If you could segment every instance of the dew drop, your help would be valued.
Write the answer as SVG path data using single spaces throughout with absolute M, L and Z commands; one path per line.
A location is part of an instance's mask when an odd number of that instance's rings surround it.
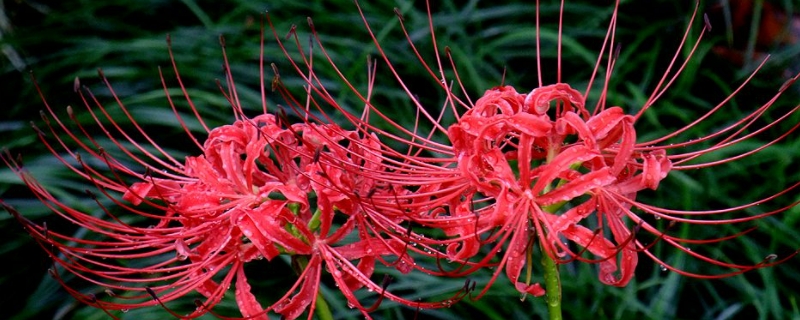
M 661 264 L 663 265 L 660 265 L 660 268 L 662 272 L 664 272 L 668 271 L 668 269 L 665 265 Z
M 448 299 L 448 300 L 443 301 L 442 304 L 444 306 L 448 308 L 452 306 L 453 302 L 453 301 Z

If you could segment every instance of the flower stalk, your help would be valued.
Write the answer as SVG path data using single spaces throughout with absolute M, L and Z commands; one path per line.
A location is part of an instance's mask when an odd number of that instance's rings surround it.
M 559 266 L 554 259 L 543 253 L 541 260 L 543 268 L 544 286 L 546 290 L 545 300 L 547 307 L 550 320 L 563 320 L 562 311 L 562 295 L 561 282 L 559 270 Z

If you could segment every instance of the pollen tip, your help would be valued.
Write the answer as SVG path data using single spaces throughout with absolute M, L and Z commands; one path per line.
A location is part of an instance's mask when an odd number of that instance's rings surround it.
M 32 120 L 30 123 L 30 124 L 32 128 L 36 131 L 38 135 L 42 137 L 46 136 L 44 132 L 38 128 Z
M 226 47 L 226 42 L 224 36 L 225 35 L 220 34 L 219 37 L 219 42 L 221 47 L 224 48 Z
M 314 25 L 313 20 L 311 17 L 307 17 L 307 22 L 310 28 L 314 29 Z
M 97 68 L 98 76 L 103 79 L 105 79 L 105 76 L 103 70 L 101 68 Z
M 74 79 L 73 84 L 73 91 L 77 93 L 80 88 L 80 82 L 79 77 L 76 76 Z
M 707 13 L 704 13 L 703 16 L 704 21 L 705 25 L 705 29 L 710 32 L 712 30 L 712 26 L 709 18 Z
M 41 119 L 47 124 L 49 124 L 49 119 L 46 114 L 43 110 L 39 110 L 39 114 Z
M 148 286 L 146 286 L 145 289 L 149 295 L 151 295 L 154 300 L 158 301 L 158 297 L 154 290 Z
M 382 280 L 381 284 L 381 288 L 384 290 L 386 290 L 393 279 L 389 274 L 385 274 Z
M 400 12 L 399 8 L 395 7 L 394 10 L 395 15 L 401 20 L 399 21 L 404 21 L 404 17 L 402 13 Z
M 778 257 L 778 255 L 773 253 L 768 255 L 764 258 L 764 261 L 773 261 L 777 259 Z
M 295 24 L 292 24 L 289 30 L 284 38 L 285 40 L 289 40 L 290 38 L 293 34 L 296 35 L 296 28 L 297 28 Z
M 274 75 L 276 79 L 280 79 L 280 75 L 278 71 L 278 69 L 275 63 L 270 63 L 271 67 L 274 73 Z

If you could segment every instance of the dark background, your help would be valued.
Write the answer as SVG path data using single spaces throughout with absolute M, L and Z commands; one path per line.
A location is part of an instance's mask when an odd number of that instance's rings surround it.
M 365 88 L 366 55 L 377 56 L 352 1 L 310 1 L 302 5 L 279 1 L 59 1 L 2 1 L 0 76 L 0 145 L 24 160 L 27 169 L 64 202 L 81 209 L 95 206 L 82 192 L 87 186 L 57 162 L 38 140 L 29 122 L 44 126 L 38 114 L 43 105 L 32 76 L 53 108 L 65 115 L 64 107 L 82 105 L 72 89 L 75 76 L 110 106 L 113 101 L 95 72 L 100 67 L 136 118 L 178 155 L 197 152 L 185 147 L 163 94 L 157 67 L 171 69 L 165 38 L 169 33 L 181 75 L 203 117 L 212 125 L 228 124 L 233 118 L 214 81 L 223 77 L 219 34 L 225 37 L 231 67 L 248 110 L 255 115 L 260 108 L 258 57 L 261 14 L 267 9 L 282 35 L 295 23 L 303 40 L 308 34 L 306 16 L 311 16 L 327 49 L 351 81 Z M 732 0 L 734 8 L 710 2 L 700 3 L 714 25 L 671 90 L 636 124 L 642 142 L 687 124 L 721 101 L 754 69 L 755 61 L 768 51 L 773 57 L 747 88 L 723 111 L 678 138 L 676 142 L 699 137 L 744 116 L 765 102 L 798 67 L 796 35 L 751 33 L 749 27 L 770 19 L 786 24 L 781 16 L 793 18 L 794 1 L 766 1 L 764 5 Z M 799 318 L 797 257 L 780 266 L 720 280 L 700 280 L 665 271 L 642 255 L 635 279 L 625 288 L 606 287 L 597 281 L 594 266 L 573 263 L 562 267 L 564 307 L 567 318 L 630 319 L 778 319 Z M 502 81 L 505 68 L 505 82 L 524 92 L 536 86 L 533 33 L 534 6 L 525 0 L 499 3 L 442 1 L 433 5 L 435 28 L 440 47 L 450 46 L 465 85 L 473 99 Z M 797 133 L 780 144 L 743 160 L 708 169 L 673 173 L 656 192 L 642 192 L 641 202 L 682 210 L 707 210 L 736 206 L 776 193 L 800 178 L 797 168 L 800 145 Z M 616 40 L 623 45 L 609 88 L 609 103 L 636 112 L 660 78 L 681 41 L 694 1 L 622 1 Z M 47 275 L 48 258 L 9 214 L 0 215 L 0 318 L 106 319 L 101 311 L 79 305 Z M 408 48 L 392 10 L 395 5 L 403 11 L 410 34 L 429 63 L 434 63 L 422 1 L 362 6 L 405 80 L 424 102 L 437 107 L 443 98 Z M 711 246 L 705 252 L 737 262 L 755 264 L 771 253 L 785 256 L 800 246 L 800 210 L 794 208 L 785 213 L 741 226 L 678 227 L 671 231 L 697 240 L 734 233 L 756 224 L 759 229 L 746 237 Z M 610 1 L 567 1 L 562 76 L 577 88 L 585 87 L 611 14 Z M 547 314 L 541 299 L 522 301 L 505 279 L 500 279 L 483 300 L 457 304 L 449 309 L 425 312 L 421 317 L 505 319 Z M 47 221 L 53 229 L 61 226 L 6 167 L 0 168 L 0 198 L 36 222 Z M 458 289 L 464 280 L 411 277 L 396 280 L 391 286 L 414 297 L 436 297 Z M 290 270 L 279 261 L 272 265 L 254 265 L 248 272 L 263 304 L 269 301 L 280 274 Z M 389 76 L 383 74 L 375 98 L 402 122 L 411 123 L 401 92 Z M 687 271 L 712 274 L 726 271 L 680 255 L 665 245 L 652 250 L 664 260 Z M 722 159 L 753 148 L 775 137 L 800 120 L 797 115 L 763 135 L 708 157 Z M 288 86 L 301 87 L 275 46 L 268 44 L 266 61 L 277 63 Z M 356 102 L 329 68 L 320 63 L 319 74 L 330 79 L 329 89 L 344 103 Z M 347 308 L 330 283 L 324 292 L 338 318 L 359 318 L 358 313 Z M 771 121 L 798 101 L 796 84 L 761 122 Z M 413 318 L 416 312 L 388 303 L 372 315 L 378 318 Z M 543 43 L 544 79 L 555 80 L 555 44 Z M 774 209 L 798 200 L 796 191 L 772 203 L 737 213 L 742 217 Z M 543 4 L 543 34 L 554 35 L 556 4 Z M 741 22 L 726 24 L 723 11 L 741 8 L 761 13 Z M 167 317 L 158 307 L 117 315 L 132 319 Z M 688 40 L 692 44 L 703 24 L 698 19 Z M 232 297 L 219 307 L 224 312 L 236 309 Z M 177 88 L 171 70 L 164 75 L 169 86 Z M 484 284 L 489 272 L 473 277 Z M 192 307 L 190 300 L 175 309 Z M 84 112 L 78 120 L 90 124 Z M 686 45 L 679 56 L 686 58 Z M 281 100 L 270 96 L 271 104 Z

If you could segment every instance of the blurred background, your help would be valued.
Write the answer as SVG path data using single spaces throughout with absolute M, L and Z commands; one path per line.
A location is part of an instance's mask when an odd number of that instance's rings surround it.
M 45 107 L 35 88 L 39 87 L 50 105 L 67 119 L 65 106 L 72 105 L 81 124 L 92 122 L 72 88 L 76 76 L 109 107 L 115 102 L 96 73 L 100 67 L 138 122 L 157 134 L 174 156 L 197 153 L 177 140 L 183 134 L 171 112 L 157 70 L 163 67 L 167 85 L 177 89 L 167 50 L 166 34 L 171 35 L 173 51 L 184 82 L 205 121 L 214 126 L 232 122 L 233 116 L 215 81 L 224 79 L 219 35 L 225 36 L 227 53 L 243 104 L 252 115 L 260 111 L 259 36 L 263 11 L 268 10 L 281 38 L 295 23 L 302 42 L 309 38 L 306 17 L 312 17 L 322 42 L 343 73 L 360 90 L 366 89 L 367 55 L 378 56 L 352 1 L 220 1 L 186 0 L 103 1 L 75 0 L 60 1 L 4 0 L 0 11 L 0 146 L 21 157 L 27 169 L 65 203 L 92 213 L 98 206 L 82 192 L 89 186 L 66 169 L 39 141 L 29 122 L 45 126 L 38 113 Z M 800 71 L 800 19 L 795 13 L 800 3 L 788 0 L 740 1 L 700 1 L 701 11 L 708 13 L 713 29 L 696 48 L 690 63 L 669 90 L 636 125 L 642 141 L 661 136 L 693 121 L 724 99 L 770 54 L 771 58 L 749 84 L 722 112 L 680 136 L 677 142 L 699 137 L 743 117 L 770 99 L 787 79 Z M 601 285 L 594 266 L 583 264 L 562 265 L 564 311 L 568 319 L 799 319 L 800 257 L 779 266 L 719 280 L 693 279 L 668 272 L 642 255 L 634 280 L 624 289 Z M 448 45 L 467 91 L 474 99 L 493 86 L 506 82 L 524 93 L 537 86 L 534 35 L 534 5 L 527 1 L 443 1 L 432 4 L 434 26 L 440 51 Z M 800 134 L 795 133 L 779 144 L 743 160 L 703 170 L 671 173 L 656 192 L 642 192 L 641 202 L 681 210 L 708 210 L 737 206 L 774 194 L 800 179 Z M 608 103 L 634 113 L 644 104 L 678 48 L 695 4 L 692 0 L 621 1 L 616 40 L 622 45 L 609 87 Z M 0 216 L 0 319 L 106 319 L 104 312 L 77 304 L 47 273 L 51 262 L 9 213 Z M 438 107 L 444 99 L 409 48 L 392 8 L 402 11 L 410 35 L 428 63 L 435 65 L 424 1 L 362 2 L 366 17 L 404 79 L 425 104 Z M 757 226 L 757 230 L 747 236 L 703 249 L 705 253 L 729 261 L 756 264 L 772 253 L 784 257 L 800 247 L 800 209 L 794 209 L 747 225 L 698 227 L 680 225 L 670 231 L 697 239 L 717 237 Z M 562 77 L 576 88 L 585 88 L 612 13 L 612 1 L 566 1 Z M 506 279 L 500 279 L 483 300 L 459 303 L 448 309 L 418 312 L 386 301 L 372 316 L 382 319 L 420 318 L 451 319 L 513 319 L 546 317 L 544 301 L 530 298 L 523 300 Z M 0 198 L 33 221 L 59 224 L 8 168 L 0 167 Z M 415 276 L 396 279 L 390 286 L 414 299 L 444 297 L 462 287 L 464 279 L 439 279 Z M 414 124 L 409 101 L 381 65 L 375 98 L 400 123 Z M 546 83 L 555 81 L 557 3 L 542 1 L 543 72 Z M 291 272 L 288 267 L 257 265 L 247 271 L 257 295 L 265 306 L 289 280 L 281 281 L 281 272 Z M 652 252 L 673 265 L 695 273 L 718 273 L 726 271 L 692 259 L 667 246 L 656 246 Z M 702 159 L 720 159 L 758 147 L 800 121 L 797 114 L 764 134 Z M 359 103 L 319 56 L 317 73 L 329 81 L 325 85 L 343 105 Z M 287 86 L 302 94 L 302 86 L 269 36 L 264 60 L 276 63 Z M 362 318 L 359 313 L 348 308 L 329 280 L 323 292 L 338 319 Z M 766 124 L 800 102 L 796 83 L 762 120 Z M 776 209 L 798 200 L 796 191 L 774 202 L 736 213 L 742 217 Z M 123 319 L 168 319 L 166 312 L 157 307 L 116 314 Z M 232 295 L 217 308 L 221 314 L 238 315 Z M 192 310 L 194 302 L 191 298 L 169 305 L 177 310 Z M 704 23 L 697 19 L 687 39 L 692 44 Z M 481 285 L 491 276 L 488 272 L 471 277 Z M 678 54 L 682 62 L 692 46 L 686 44 Z M 282 102 L 275 96 L 267 97 L 271 105 Z M 174 90 L 169 93 L 177 100 L 183 95 Z

